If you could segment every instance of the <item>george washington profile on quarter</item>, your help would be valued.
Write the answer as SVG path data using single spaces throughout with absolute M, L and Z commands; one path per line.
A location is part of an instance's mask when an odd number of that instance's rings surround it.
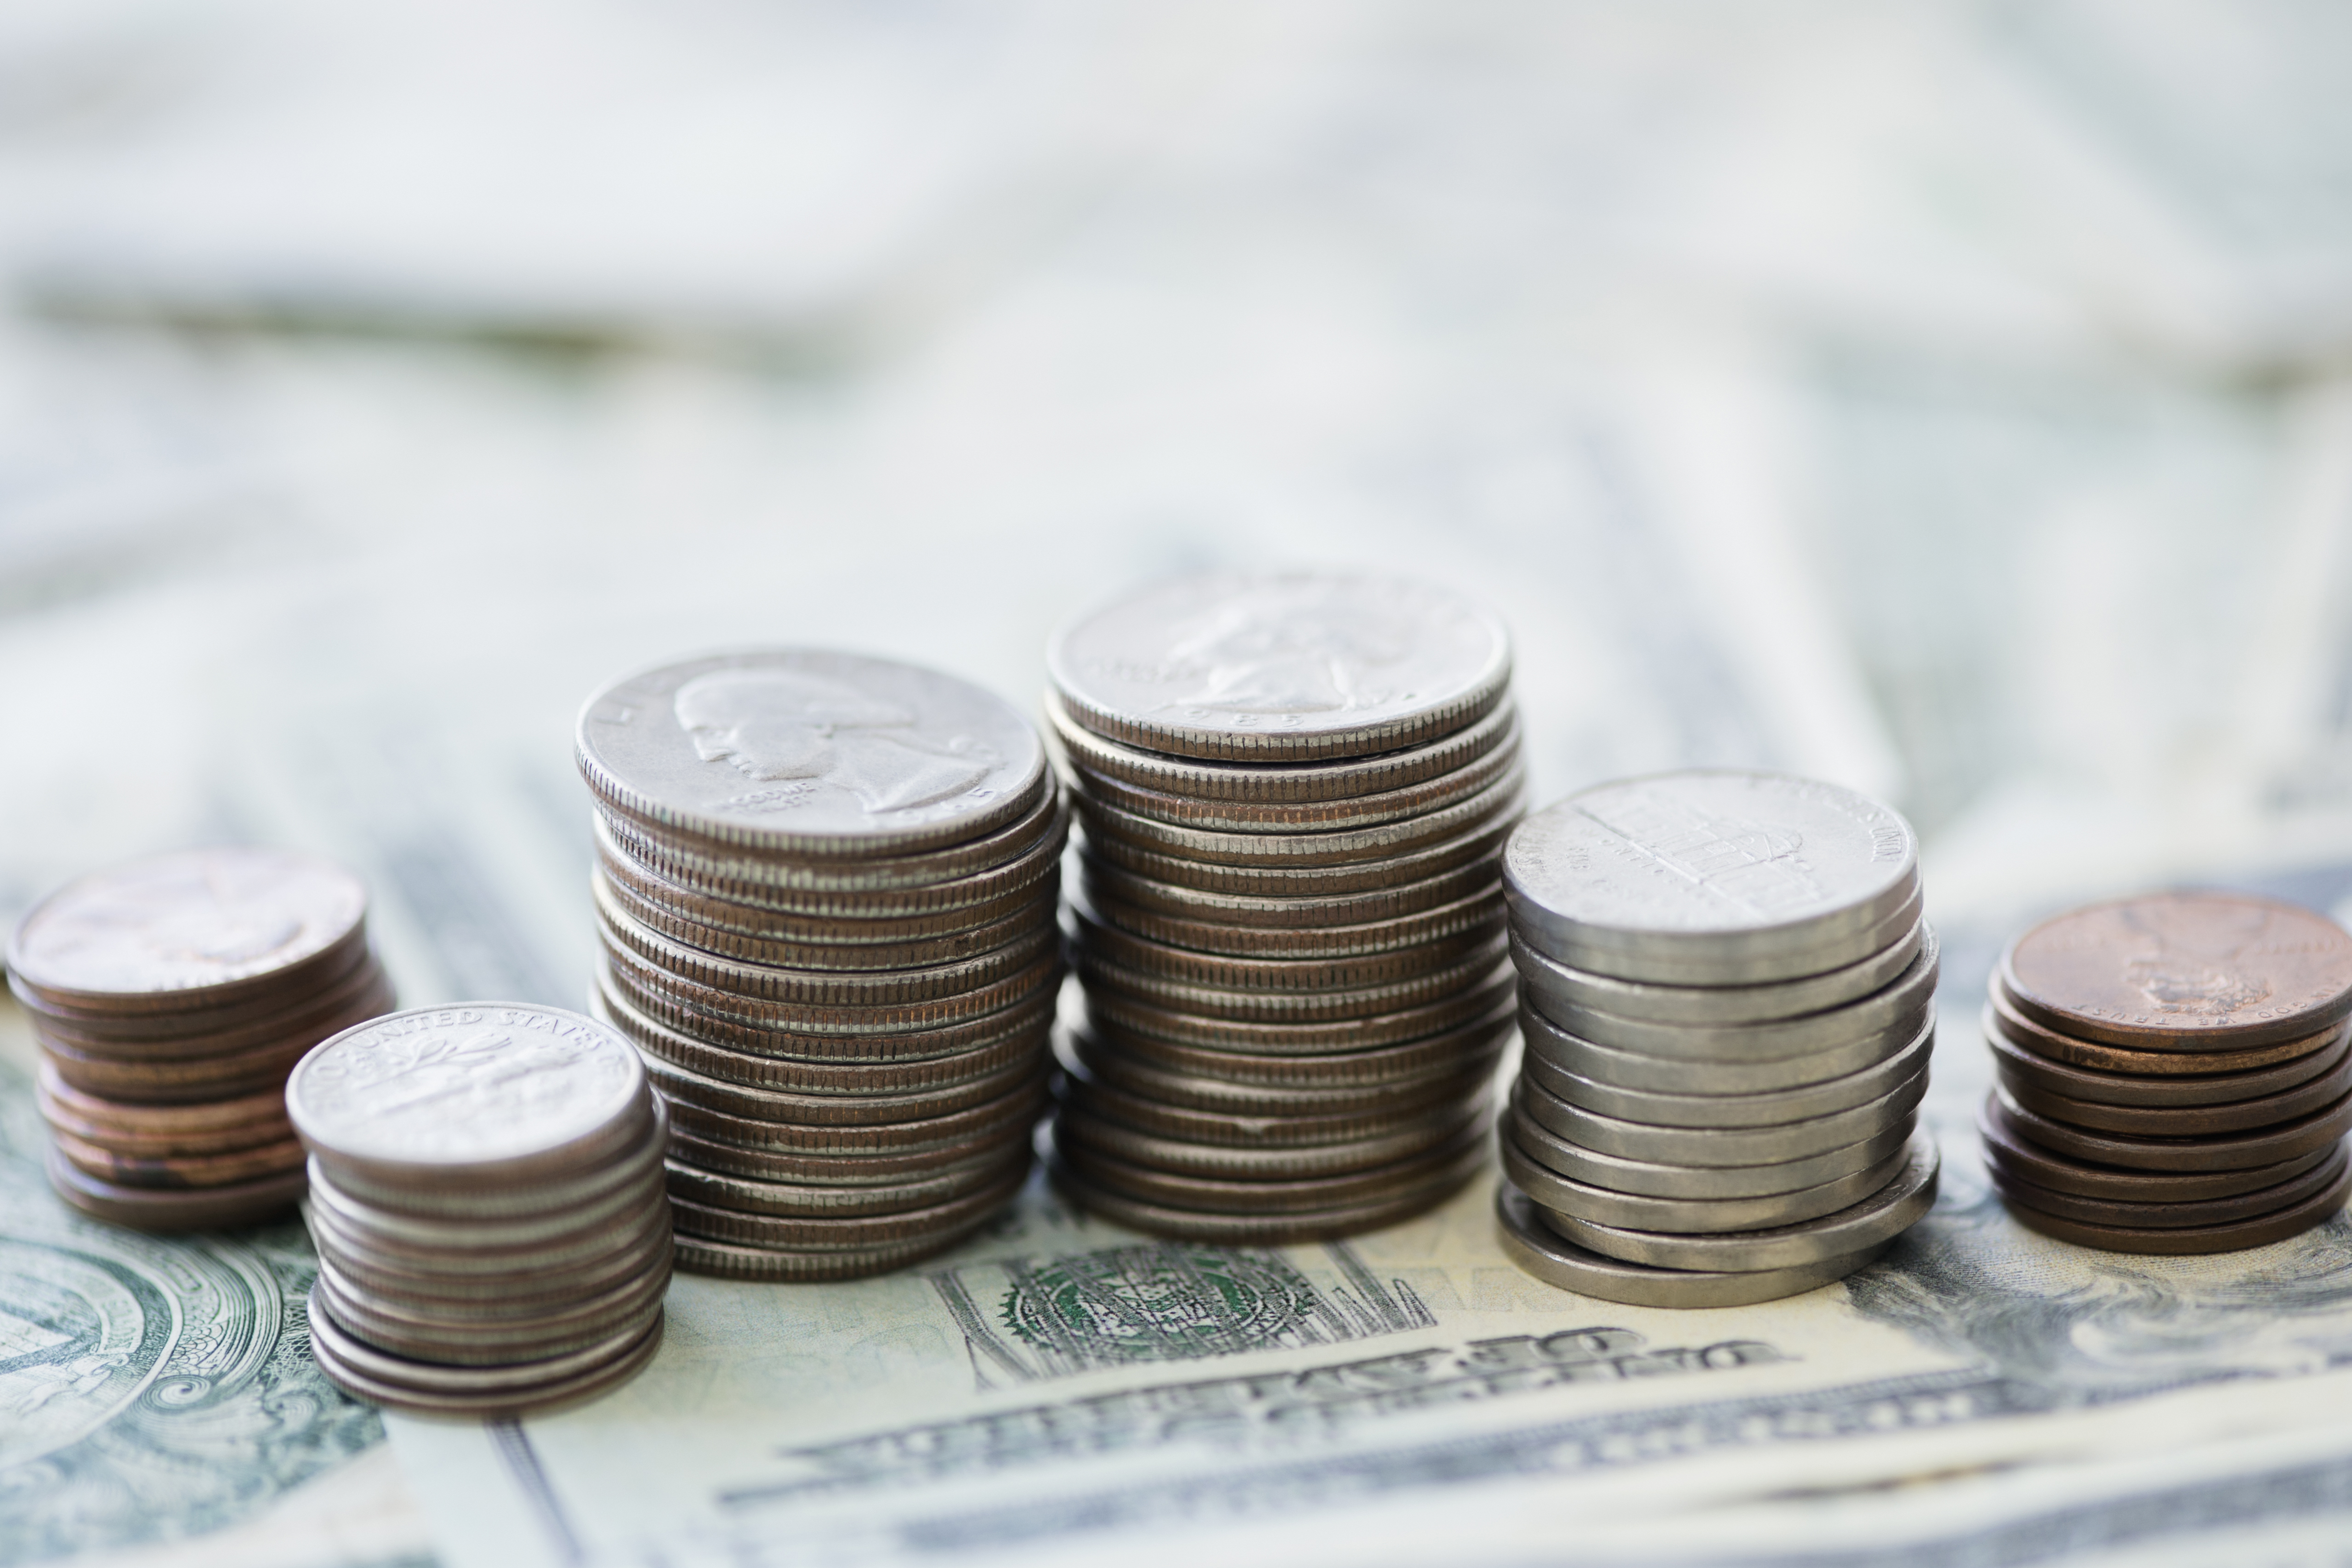
M 937 804 L 970 791 L 1002 761 L 986 744 L 965 733 L 925 734 L 910 708 L 866 695 L 845 682 L 793 670 L 721 669 L 694 679 L 679 689 L 673 701 L 674 715 L 703 762 L 728 766 L 754 782 L 807 781 L 807 787 L 845 791 L 868 816 Z

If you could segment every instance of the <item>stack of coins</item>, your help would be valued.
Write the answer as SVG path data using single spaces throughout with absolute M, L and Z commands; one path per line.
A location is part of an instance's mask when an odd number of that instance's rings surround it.
M 1049 648 L 1048 714 L 1082 827 L 1072 947 L 1087 1000 L 1064 1037 L 1065 1092 L 1054 1130 L 1055 1178 L 1075 1202 L 1140 1229 L 1181 1237 L 1269 1243 L 1342 1236 L 1409 1216 L 1455 1191 L 1481 1163 L 1494 1068 L 1512 1027 L 1496 856 L 1521 807 L 1522 775 L 1507 632 L 1488 612 L 1423 583 L 1332 574 L 1192 577 L 1112 604 L 1064 627 Z
M 759 649 L 670 665 L 621 680 L 589 701 L 578 724 L 577 762 L 595 798 L 598 859 L 592 884 L 603 950 L 593 1008 L 635 1041 L 672 1114 L 668 1169 L 683 1268 L 755 1279 L 824 1279 L 873 1273 L 945 1249 L 978 1228 L 1018 1192 L 1032 1163 L 1032 1131 L 1046 1105 L 1054 1002 L 1063 974 L 1055 913 L 1067 820 L 1035 729 L 1013 707 L 966 682 L 903 664 L 820 651 Z
M 410 1411 L 488 1417 L 545 1408 L 598 1393 L 628 1378 L 655 1353 L 671 1266 L 671 1237 L 661 1166 L 665 1123 L 634 1049 L 612 1029 L 577 1014 L 535 1005 L 481 1004 L 398 1013 L 343 1032 L 307 1055 L 288 1082 L 288 1110 L 310 1154 L 310 1194 L 305 1214 L 321 1262 L 308 1304 L 314 1356 L 330 1378 L 356 1396 Z
M 1994 973 L 1981 1026 L 1999 1074 L 1979 1121 L 1990 1178 L 2014 1215 L 2032 1229 L 2079 1245 L 2133 1254 L 2203 1254 L 2260 1246 L 2297 1234 L 2342 1210 L 2352 1184 L 2343 1141 L 2352 1115 L 2352 938 L 2329 919 L 2294 906 L 2248 895 L 2196 891 L 2147 896 L 2083 908 L 2031 929 L 2010 945 Z
M 1923 921 L 1915 837 L 1899 815 L 1855 793 L 1819 783 L 1755 773 L 1691 771 L 1595 786 L 1527 819 L 1504 857 L 1527 1050 L 1501 1146 L 1507 1181 L 1497 1196 L 1507 1249 L 1529 1273 L 1585 1295 L 1654 1307 L 1725 1306 L 1776 1299 L 1839 1279 L 1876 1257 L 1932 1205 L 1938 1167 L 1933 1140 L 1914 1131 L 1933 1045 L 1937 943 Z
M 314 857 L 274 849 L 231 847 L 164 854 L 69 883 L 33 910 L 16 931 L 6 953 L 12 990 L 29 1011 L 42 1053 L 36 1098 L 53 1136 L 47 1165 L 53 1186 L 69 1205 L 102 1219 L 159 1231 L 252 1224 L 290 1210 L 304 1193 L 303 1152 L 286 1115 L 284 1088 L 289 1069 L 319 1040 L 393 1006 L 391 989 L 365 938 L 365 890 L 346 870 Z

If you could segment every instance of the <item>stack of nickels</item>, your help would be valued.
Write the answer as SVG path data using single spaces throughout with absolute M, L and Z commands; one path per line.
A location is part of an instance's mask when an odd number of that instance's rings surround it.
M 1150 1233 L 1243 1243 L 1342 1237 L 1412 1215 L 1457 1190 L 1481 1163 L 1495 1065 L 1513 1029 L 1497 857 L 1521 806 L 1522 779 L 1507 632 L 1488 612 L 1424 583 L 1340 574 L 1180 579 L 1110 605 L 1064 627 L 1049 647 L 1048 714 L 1082 827 L 1081 881 L 1071 904 L 1075 960 L 1087 999 L 1064 1036 L 1065 1092 L 1054 1129 L 1055 1180 L 1080 1205 Z
M 310 1196 L 304 1211 L 321 1262 L 309 1301 L 313 1352 L 323 1372 L 353 1395 L 404 1410 L 488 1417 L 537 1410 L 586 1397 L 623 1382 L 649 1361 L 658 1344 L 673 1246 L 661 1167 L 665 1121 L 634 1048 L 608 1026 L 573 1013 L 530 1005 L 478 1004 L 397 1013 L 336 1035 L 303 1058 L 287 1085 L 287 1107 L 310 1154 Z
M 595 798 L 598 859 L 592 883 L 603 949 L 593 1008 L 635 1041 L 672 1118 L 667 1169 L 683 1268 L 741 1278 L 809 1281 L 873 1273 L 949 1248 L 1015 1196 L 1033 1162 L 1032 1131 L 1046 1105 L 1054 1002 L 1063 973 L 1055 914 L 1067 818 L 1034 726 L 990 692 L 930 670 L 841 653 L 782 649 L 740 652 L 667 666 L 620 681 L 591 700 L 579 721 L 576 759 Z
M 98 1217 L 152 1230 L 206 1228 L 250 1224 L 290 1210 L 304 1193 L 303 1152 L 286 1114 L 284 1087 L 289 1070 L 319 1040 L 393 1006 L 390 986 L 365 938 L 365 890 L 347 870 L 312 856 L 267 848 L 228 847 L 165 854 L 71 882 L 29 912 L 6 952 L 11 987 L 30 1013 L 41 1053 L 36 1100 L 53 1134 L 47 1166 L 53 1186 L 68 1204 Z
M 1843 1277 L 1875 1258 L 1933 1205 L 1938 1166 L 1932 1138 L 1914 1131 L 1934 1039 L 1935 937 L 1923 922 L 1915 837 L 1897 814 L 1853 792 L 1822 784 L 1753 772 L 1685 772 L 1599 785 L 1528 817 L 1504 856 L 1526 1049 L 1501 1146 L 1507 1180 L 1497 1195 L 1506 1248 L 1528 1273 L 1586 1296 L 1665 1308 L 1736 1305 L 1787 1296 Z
M 2017 1219 L 2034 1230 L 2078 1245 L 2133 1254 L 2202 1254 L 2257 1247 L 2294 1236 L 2340 1212 L 2352 1187 L 2343 1141 L 2352 1115 L 2352 937 L 2326 917 L 2274 900 L 2218 891 L 2149 895 L 2080 909 L 2032 928 L 2009 946 L 1993 975 L 1982 1026 L 1999 1076 L 1979 1121 L 1991 1181 Z

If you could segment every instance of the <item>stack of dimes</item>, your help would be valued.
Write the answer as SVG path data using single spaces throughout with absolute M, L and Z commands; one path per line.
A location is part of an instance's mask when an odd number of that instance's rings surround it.
M 68 1204 L 98 1217 L 152 1230 L 208 1228 L 255 1223 L 289 1210 L 304 1193 L 303 1152 L 287 1118 L 283 1086 L 293 1064 L 319 1040 L 393 1006 L 391 989 L 365 938 L 365 889 L 346 870 L 314 857 L 274 849 L 234 847 L 173 853 L 93 875 L 68 885 L 28 913 L 6 952 L 12 990 L 30 1011 L 42 1055 L 36 1097 L 54 1137 L 47 1167 L 53 1186 Z
M 1077 1203 L 1148 1232 L 1202 1239 L 1268 1243 L 1341 1236 L 1410 1216 L 1456 1191 L 1481 1163 L 1494 1066 L 1512 1030 L 1496 856 L 1520 809 L 1522 781 L 1507 634 L 1491 614 L 1427 584 L 1349 575 L 1188 578 L 1111 605 L 1065 627 L 1050 646 L 1048 709 L 1084 831 L 1072 917 L 1086 1005 L 1065 1038 L 1066 1092 L 1055 1130 L 1056 1179 Z
M 1913 1134 L 1934 1039 L 1935 938 L 1923 923 L 1915 837 L 1893 810 L 1836 786 L 1762 773 L 1692 771 L 1596 786 L 1528 818 L 1505 854 L 1527 1051 L 1502 1148 L 1508 1183 L 1497 1194 L 1507 1250 L 1531 1274 L 1585 1295 L 1653 1307 L 1721 1306 L 1772 1300 L 1842 1278 L 1876 1257 L 1933 1205 L 1938 1161 L 1931 1137 Z
M 2342 1210 L 2352 1184 L 2342 1141 L 2352 1118 L 2352 937 L 2323 915 L 2260 897 L 2205 891 L 2147 896 L 2083 908 L 2031 929 L 2011 945 L 1996 969 L 1982 1025 L 2000 1078 L 1979 1121 L 1993 1184 L 2022 1224 L 2064 1241 L 2123 1253 L 2200 1254 L 2256 1247 L 2294 1236 Z
M 636 1042 L 672 1119 L 668 1169 L 683 1268 L 743 1278 L 804 1281 L 868 1274 L 946 1249 L 976 1229 L 1016 1194 L 1033 1162 L 1032 1131 L 1047 1101 L 1051 1024 L 1062 972 L 1055 910 L 1067 821 L 1034 727 L 1007 703 L 967 683 L 916 667 L 821 650 L 754 650 L 677 663 L 624 679 L 592 699 L 580 719 L 576 759 L 596 801 L 598 862 L 592 885 L 604 951 L 593 1008 Z
M 571 1012 L 523 1005 L 481 1004 L 399 1013 L 343 1032 L 306 1056 L 288 1083 L 288 1109 L 310 1155 L 311 1193 L 306 1214 L 321 1264 L 309 1300 L 313 1354 L 329 1377 L 358 1397 L 413 1411 L 488 1417 L 544 1408 L 596 1394 L 628 1378 L 655 1353 L 671 1265 L 671 1237 L 661 1173 L 664 1122 L 634 1049 L 610 1028 Z

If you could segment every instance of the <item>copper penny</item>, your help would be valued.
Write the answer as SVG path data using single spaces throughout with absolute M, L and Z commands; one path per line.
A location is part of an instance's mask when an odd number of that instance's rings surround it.
M 2352 1048 L 2352 1028 L 2340 1027 L 2315 1050 L 2270 1066 L 2228 1073 L 2145 1076 L 2069 1066 L 2017 1045 L 2005 1023 L 1989 1006 L 1979 1024 L 1983 1037 L 2000 1070 L 2047 1092 L 2117 1106 L 2188 1106 L 2231 1103 L 2287 1089 L 2330 1071 Z
M 2335 1143 L 2329 1139 L 2270 1164 L 2232 1169 L 2161 1171 L 2135 1169 L 2076 1159 L 2039 1144 L 2011 1122 L 1997 1095 L 1989 1095 L 1979 1110 L 1978 1123 L 1989 1165 L 2005 1174 L 2079 1195 L 2124 1202 L 2191 1202 L 2232 1196 L 2282 1182 L 2325 1161 Z
M 186 1105 L 156 1106 L 113 1100 L 75 1089 L 58 1076 L 54 1065 L 45 1059 L 37 1069 L 36 1096 L 46 1115 L 51 1110 L 91 1127 L 110 1129 L 130 1135 L 151 1138 L 238 1133 L 254 1125 L 285 1120 L 283 1091 L 274 1089 L 236 1100 Z
M 2334 1065 L 2317 1078 L 2292 1088 L 2241 1101 L 2191 1106 L 2119 1106 L 2053 1093 L 2001 1068 L 1999 1079 L 2013 1102 L 2037 1114 L 2080 1129 L 2149 1137 L 2198 1137 L 2247 1131 L 2293 1121 L 2334 1102 L 2352 1088 L 2352 1058 L 2339 1051 Z
M 2333 1142 L 2352 1129 L 2352 1093 L 2293 1121 L 2254 1131 L 2205 1136 L 2139 1137 L 2088 1131 L 2043 1117 L 2018 1104 L 2000 1085 L 1995 1086 L 2006 1122 L 2021 1134 L 2050 1150 L 2081 1160 L 2134 1169 L 2169 1172 L 2242 1169 L 2277 1163 Z
M 306 1155 L 299 1140 L 289 1136 L 281 1142 L 239 1150 L 206 1154 L 157 1154 L 113 1151 L 53 1127 L 51 1136 L 58 1150 L 70 1163 L 91 1176 L 124 1186 L 162 1190 L 219 1188 L 263 1179 L 301 1168 Z
M 1997 973 L 1990 984 L 1985 1017 L 1992 1021 L 2011 1043 L 2036 1055 L 2064 1065 L 2144 1078 L 2196 1077 L 2260 1069 L 2301 1058 L 2325 1047 L 2343 1027 L 2337 1025 L 2308 1037 L 2246 1047 L 2192 1051 L 2140 1050 L 2063 1036 L 2025 1016 L 2008 995 Z
M 132 1059 L 233 1054 L 299 1031 L 321 1018 L 348 1009 L 388 983 L 365 941 L 357 941 L 334 960 L 332 970 L 307 968 L 295 984 L 279 985 L 230 1005 L 111 1016 L 27 1005 L 34 1025 L 40 1034 L 88 1053 Z M 18 986 L 19 1000 L 26 1000 L 25 988 Z
M 171 1190 L 136 1187 L 104 1180 L 79 1170 L 52 1148 L 45 1163 L 52 1186 L 67 1204 L 95 1217 L 141 1229 L 167 1232 L 236 1228 L 277 1219 L 291 1213 L 308 1188 L 303 1168 L 236 1184 L 199 1189 Z
M 2279 900 L 2224 892 L 2172 892 L 2141 896 L 2080 909 L 2038 925 L 2016 939 L 2000 960 L 1999 976 L 2019 1012 L 2057 1032 L 2139 1049 L 2196 1052 L 2297 1039 L 2323 1032 L 2352 1013 L 2352 934 L 2320 914 Z
M 2201 1255 L 2248 1249 L 2286 1239 L 2328 1220 L 2343 1211 L 2347 1194 L 2352 1194 L 2352 1169 L 2340 1169 L 2335 1180 L 2320 1190 L 2279 1211 L 2261 1217 L 2223 1225 L 2159 1228 L 2130 1228 L 2088 1224 L 2043 1213 L 2003 1194 L 2012 1215 L 2027 1227 L 2059 1240 L 2102 1250 L 2132 1254 L 2174 1256 Z
M 183 1062 L 160 1061 L 129 1064 L 84 1055 L 44 1040 L 43 1047 L 60 1081 L 87 1094 L 124 1102 L 165 1105 L 194 1103 L 252 1096 L 283 1084 L 291 1069 L 317 1042 L 298 1036 L 290 1040 L 237 1056 Z
M 2284 1181 L 2229 1197 L 2184 1203 L 2136 1203 L 2090 1198 L 2040 1185 L 1996 1168 L 1990 1172 L 1993 1185 L 2004 1198 L 2064 1220 L 2129 1229 L 2148 1228 L 2165 1229 L 2233 1224 L 2275 1213 L 2331 1184 L 2341 1175 L 2347 1159 L 2340 1144 L 2328 1151 L 2320 1162 Z

